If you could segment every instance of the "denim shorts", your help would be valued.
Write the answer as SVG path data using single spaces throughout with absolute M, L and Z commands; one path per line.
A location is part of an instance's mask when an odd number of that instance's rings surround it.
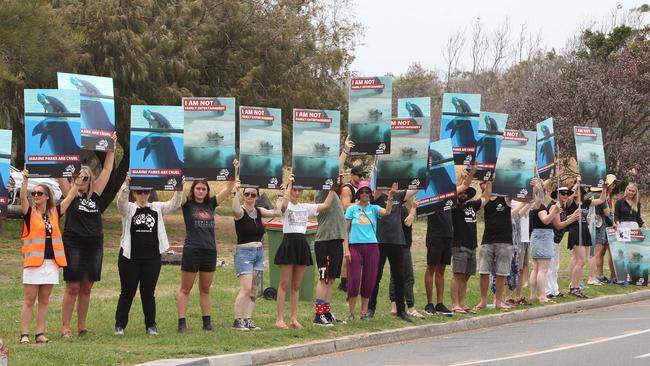
M 255 272 L 264 272 L 264 250 L 262 246 L 257 247 L 237 246 L 235 256 L 235 269 L 237 276 L 245 274 L 252 274 Z

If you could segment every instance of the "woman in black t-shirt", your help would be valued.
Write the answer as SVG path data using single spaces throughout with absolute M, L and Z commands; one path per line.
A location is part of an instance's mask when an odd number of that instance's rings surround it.
M 215 237 L 215 223 L 214 212 L 217 206 L 225 200 L 234 187 L 235 181 L 230 179 L 225 186 L 216 196 L 210 196 L 210 186 L 206 180 L 197 180 L 192 183 L 189 194 L 182 205 L 182 209 L 186 232 L 181 264 L 181 285 L 177 297 L 178 333 L 184 333 L 188 331 L 186 320 L 187 307 L 189 302 L 189 296 L 195 280 L 198 271 L 199 277 L 200 307 L 202 313 L 203 331 L 213 331 L 213 326 L 211 320 L 211 304 L 210 289 L 216 268 L 217 252 Z M 236 177 L 239 164 L 236 158 L 233 162 Z
M 100 202 L 100 198 L 109 180 L 114 164 L 114 151 L 107 151 L 102 170 L 96 180 L 89 166 L 82 166 L 78 178 L 79 183 L 78 192 L 67 211 L 63 235 L 65 246 L 65 252 L 68 265 L 63 271 L 63 277 L 66 282 L 66 286 L 62 303 L 62 334 L 64 338 L 71 338 L 70 325 L 73 311 L 76 303 L 77 307 L 77 336 L 87 335 L 86 320 L 89 307 L 91 289 L 94 283 L 100 281 L 103 258 L 103 233 Z M 70 182 L 64 178 L 59 178 L 59 185 L 65 197 L 70 193 Z M 117 137 L 114 133 L 112 137 L 115 147 Z
M 569 293 L 574 296 L 581 298 L 588 298 L 580 289 L 580 283 L 584 265 L 588 256 L 589 248 L 592 244 L 588 228 L 587 217 L 589 207 L 597 206 L 606 201 L 607 195 L 607 190 L 602 190 L 601 195 L 597 200 L 585 199 L 586 190 L 580 186 L 581 182 L 580 176 L 578 175 L 573 191 L 576 192 L 571 203 L 570 201 L 566 209 L 568 217 L 576 212 L 580 212 L 580 218 L 569 225 L 568 247 L 572 252 L 572 257 L 570 263 L 570 288 Z
M 628 227 L 633 229 L 637 229 L 643 226 L 644 223 L 641 217 L 641 207 L 639 199 L 640 196 L 638 192 L 638 188 L 636 184 L 630 183 L 626 188 L 624 197 L 620 198 L 615 204 L 615 215 L 614 220 L 618 227 Z

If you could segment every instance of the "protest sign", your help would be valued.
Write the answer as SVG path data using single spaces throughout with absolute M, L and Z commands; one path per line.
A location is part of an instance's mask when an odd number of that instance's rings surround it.
M 279 188 L 282 183 L 282 128 L 281 109 L 272 108 L 240 106 L 239 111 L 240 161 L 240 178 L 242 187 Z
M 491 181 L 495 169 L 498 155 L 500 150 L 503 137 L 503 132 L 507 126 L 508 114 L 489 112 L 481 112 L 478 134 L 476 157 L 476 163 L 477 171 L 473 179 L 484 181 Z
M 612 228 L 607 228 L 608 241 L 612 255 L 616 277 L 620 281 L 626 281 L 630 284 L 640 286 L 648 286 L 648 276 L 650 265 L 650 230 L 639 230 L 635 229 L 619 230 Z
M 574 126 L 574 133 L 576 145 L 576 152 L 579 170 L 582 180 L 582 184 L 587 186 L 602 187 L 606 187 L 606 165 L 603 144 L 602 132 L 600 128 Z
M 431 97 L 415 97 L 413 98 L 399 98 L 397 104 L 398 111 L 397 116 L 398 118 L 407 117 L 413 118 L 426 117 L 431 117 Z
M 350 155 L 382 155 L 391 153 L 391 119 L 392 97 L 392 77 L 360 77 L 351 79 L 349 94 L 348 133 L 350 138 L 355 144 Z
M 443 96 L 442 115 L 439 138 L 441 139 L 451 138 L 454 155 L 454 161 L 456 165 L 469 165 L 474 161 L 476 152 L 476 147 L 479 123 L 481 94 L 474 94 L 445 93 Z
M 495 176 L 492 190 L 494 194 L 519 198 L 527 198 L 532 197 L 531 180 L 534 176 L 535 166 L 536 140 L 536 132 L 532 131 L 509 130 L 505 130 L 495 170 Z
M 427 173 L 426 188 L 417 192 L 415 198 L 418 203 L 417 212 L 417 216 L 424 216 L 445 211 L 450 210 L 456 202 L 456 178 L 453 157 L 452 143 L 450 139 L 445 139 L 429 143 L 429 167 Z
M 555 168 L 555 143 L 553 119 L 552 118 L 548 118 L 536 125 L 537 133 L 537 166 L 538 174 L 541 179 L 548 179 Z
M 12 130 L 0 130 L 0 219 L 4 219 L 7 215 L 8 191 L 10 176 L 11 150 L 12 148 Z

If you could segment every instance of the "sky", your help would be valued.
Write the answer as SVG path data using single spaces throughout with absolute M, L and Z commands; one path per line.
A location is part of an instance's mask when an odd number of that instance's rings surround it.
M 472 25 L 478 20 L 489 34 L 508 20 L 512 40 L 517 40 L 523 23 L 530 34 L 541 34 L 541 47 L 546 50 L 554 49 L 560 51 L 566 47 L 567 41 L 575 36 L 579 30 L 595 24 L 611 24 L 615 14 L 620 19 L 629 13 L 629 9 L 637 7 L 650 1 L 638 0 L 456 0 L 449 1 L 420 0 L 354 0 L 355 20 L 362 24 L 364 31 L 356 51 L 356 57 L 351 69 L 361 75 L 383 75 L 387 73 L 398 75 L 406 72 L 409 66 L 416 62 L 428 69 L 440 71 L 446 68 L 442 50 L 448 39 L 457 29 L 464 29 L 466 36 L 465 51 L 459 61 L 459 69 L 471 69 L 469 48 Z

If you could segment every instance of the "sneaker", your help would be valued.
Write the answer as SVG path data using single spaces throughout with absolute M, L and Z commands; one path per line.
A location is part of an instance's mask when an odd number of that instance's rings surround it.
M 185 322 L 179 322 L 178 329 L 178 333 L 186 333 L 188 332 L 188 328 Z
M 360 316 L 360 318 L 361 321 L 368 321 L 372 320 L 372 317 L 369 317 L 367 313 Z
M 402 311 L 400 312 L 398 312 L 397 316 L 401 319 L 407 322 L 412 323 L 413 321 L 406 312 Z
M 345 319 L 346 322 L 350 322 L 355 320 L 355 316 L 353 314 L 349 314 Z
M 629 282 L 627 281 L 618 281 L 618 284 L 623 287 L 625 287 L 629 286 Z
M 346 321 L 341 319 L 339 319 L 332 313 L 325 313 L 324 315 L 329 322 L 333 324 L 346 324 Z
M 327 320 L 327 319 L 324 314 L 316 314 L 314 319 L 313 322 L 314 325 L 321 326 L 329 327 L 333 326 L 333 324 Z
M 599 276 L 601 277 L 597 277 L 597 280 L 602 283 L 609 283 L 610 280 L 605 276 Z
M 447 308 L 444 304 L 440 303 L 439 303 L 435 305 L 435 310 L 437 313 L 441 313 L 442 315 L 450 317 L 453 316 L 453 312 Z
M 125 332 L 123 327 L 117 326 L 116 325 L 114 335 L 117 336 L 124 336 Z
M 436 311 L 434 306 L 432 303 L 428 303 L 424 308 L 425 315 L 426 314 L 432 316 L 436 314 Z
M 251 318 L 248 318 L 244 320 L 245 327 L 246 326 L 249 330 L 256 331 L 261 330 L 252 320 Z
M 157 336 L 161 334 L 158 331 L 156 326 L 154 325 L 155 326 L 151 326 L 146 329 L 146 332 L 148 335 Z
M 364 314 L 367 319 L 367 320 L 374 319 L 375 314 L 375 310 L 369 308 L 365 314 Z
M 413 311 L 407 312 L 407 313 L 410 317 L 417 318 L 421 319 L 425 317 L 415 309 L 411 310 Z
M 244 320 L 240 318 L 236 319 L 235 319 L 232 326 L 235 330 L 244 331 L 248 331 L 250 330 L 246 325 Z

